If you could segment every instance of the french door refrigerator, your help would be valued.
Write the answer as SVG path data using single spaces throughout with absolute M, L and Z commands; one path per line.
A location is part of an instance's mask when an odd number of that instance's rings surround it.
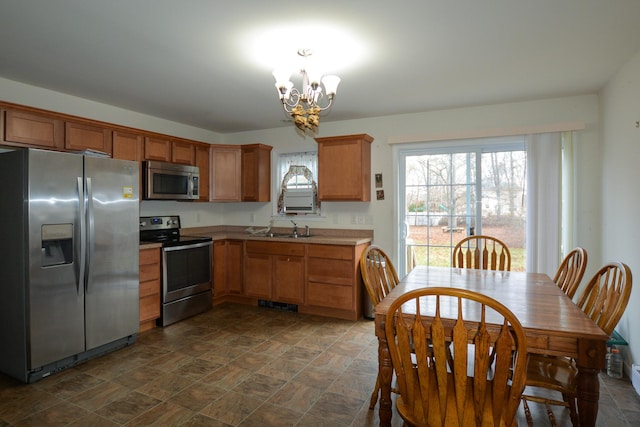
M 26 382 L 32 382 L 88 359 L 135 342 L 139 326 L 139 167 L 137 162 L 116 160 L 109 158 L 31 149 L 21 149 L 0 154 L 0 371 Z

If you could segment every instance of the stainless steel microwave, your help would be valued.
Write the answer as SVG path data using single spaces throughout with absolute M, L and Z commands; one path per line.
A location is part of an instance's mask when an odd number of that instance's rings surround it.
M 197 200 L 199 197 L 199 169 L 195 166 L 185 165 L 155 161 L 143 161 L 143 189 L 144 187 L 143 199 L 150 200 Z

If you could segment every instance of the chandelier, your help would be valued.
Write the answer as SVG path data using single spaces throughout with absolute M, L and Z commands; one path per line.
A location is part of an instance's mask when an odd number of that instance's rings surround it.
M 295 88 L 290 80 L 291 72 L 286 70 L 276 70 L 272 73 L 276 81 L 275 85 L 284 109 L 292 118 L 297 128 L 304 132 L 308 130 L 316 132 L 319 125 L 319 114 L 331 107 L 340 80 L 339 76 L 331 75 L 321 77 L 314 68 L 308 67 L 307 60 L 312 55 L 312 51 L 308 49 L 299 49 L 297 53 L 304 58 L 305 64 L 300 71 L 302 75 L 302 90 Z M 324 86 L 324 94 L 321 84 Z

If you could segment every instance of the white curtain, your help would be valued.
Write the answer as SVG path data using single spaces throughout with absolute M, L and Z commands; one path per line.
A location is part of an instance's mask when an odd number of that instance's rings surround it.
M 312 151 L 310 152 L 286 153 L 280 155 L 279 164 L 279 172 L 278 176 L 279 182 L 282 186 L 282 181 L 286 174 L 288 173 L 290 166 L 303 166 L 308 168 L 314 174 L 314 181 L 316 180 L 317 172 L 317 151 Z
M 576 222 L 574 206 L 575 206 L 575 193 L 574 189 L 575 175 L 575 161 L 574 140 L 575 136 L 574 132 L 563 132 L 562 137 L 562 229 L 561 252 L 561 258 L 576 246 Z
M 530 134 L 526 139 L 527 161 L 527 212 L 526 271 L 533 272 L 545 273 L 553 277 L 559 264 L 561 243 L 562 193 L 562 146 L 560 133 Z

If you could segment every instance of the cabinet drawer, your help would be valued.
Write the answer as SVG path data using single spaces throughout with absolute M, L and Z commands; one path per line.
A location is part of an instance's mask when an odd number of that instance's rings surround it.
M 338 260 L 309 258 L 307 262 L 307 272 L 309 281 L 332 283 L 333 284 L 342 285 L 351 287 L 353 284 L 354 266 L 353 261 L 347 260 Z
M 149 281 L 145 281 L 140 283 L 139 292 L 139 297 L 142 298 L 151 295 L 156 294 L 160 294 L 160 280 L 151 280 Z
M 157 264 L 151 264 L 149 265 L 140 265 L 139 270 L 139 278 L 140 282 L 155 280 L 160 278 L 160 266 Z
M 143 322 L 158 318 L 160 317 L 160 294 L 155 294 L 140 298 L 139 309 L 140 307 L 140 322 Z
M 340 309 L 351 310 L 354 308 L 353 293 L 353 288 L 350 286 L 345 286 L 313 282 L 309 281 L 307 291 L 308 292 L 307 299 L 312 305 L 317 306 Z
M 304 256 L 305 252 L 305 244 L 278 242 L 247 241 L 245 245 L 247 253 L 258 253 L 272 255 Z
M 159 248 L 140 250 L 139 259 L 139 263 L 142 267 L 142 265 L 157 264 L 159 265 L 160 261 L 160 252 Z
M 314 244 L 309 244 L 308 247 L 308 257 L 325 258 L 332 259 L 353 260 L 353 246 L 328 245 Z

